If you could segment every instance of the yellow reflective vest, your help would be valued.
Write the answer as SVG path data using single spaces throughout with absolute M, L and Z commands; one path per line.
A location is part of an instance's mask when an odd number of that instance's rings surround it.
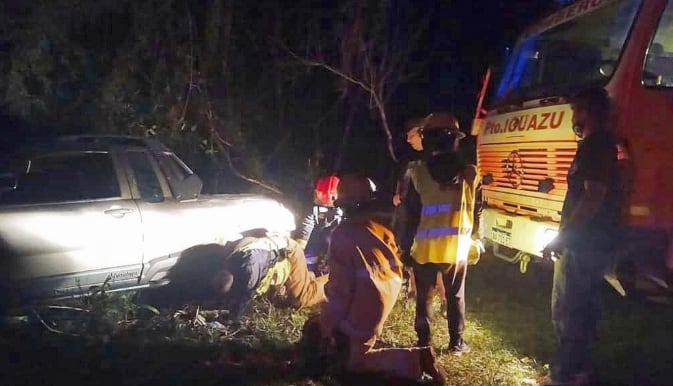
M 458 183 L 447 186 L 441 186 L 431 176 L 425 163 L 420 160 L 409 165 L 407 172 L 410 180 L 418 193 L 422 204 L 420 221 L 411 250 L 412 257 L 418 264 L 433 263 L 456 264 L 462 261 L 466 261 L 472 241 L 471 237 L 474 220 L 474 212 L 476 192 L 479 181 L 478 167 L 469 164 L 464 170 Z

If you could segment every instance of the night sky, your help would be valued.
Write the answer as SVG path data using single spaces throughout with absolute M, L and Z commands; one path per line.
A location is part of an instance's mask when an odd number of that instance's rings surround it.
M 458 118 L 463 130 L 468 130 L 471 125 L 482 80 L 488 67 L 501 66 L 506 58 L 506 50 L 515 43 L 518 34 L 538 17 L 552 11 L 560 6 L 557 2 L 528 0 L 513 1 L 499 0 L 473 1 L 440 1 L 426 0 L 412 3 L 414 7 L 420 6 L 428 19 L 428 34 L 423 37 L 423 49 L 413 53 L 412 60 L 425 64 L 425 71 L 409 84 L 399 90 L 390 108 L 390 113 L 397 131 L 396 144 L 402 158 L 411 157 L 403 132 L 403 123 L 411 117 L 424 116 L 434 111 L 452 111 Z M 361 159 L 371 141 L 380 140 L 381 134 L 377 127 L 360 134 L 362 138 L 354 138 L 350 168 L 356 169 L 360 163 L 375 162 Z M 372 170 L 376 175 L 388 177 L 391 163 L 386 159 L 385 149 L 379 149 L 378 166 Z M 491 84 L 497 80 L 492 78 Z

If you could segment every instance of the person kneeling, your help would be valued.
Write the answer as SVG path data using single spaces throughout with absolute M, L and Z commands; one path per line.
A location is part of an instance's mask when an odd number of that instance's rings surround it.
M 338 185 L 337 204 L 344 209 L 345 219 L 332 233 L 328 252 L 329 258 L 330 279 L 325 288 L 327 299 L 319 316 L 306 322 L 304 340 L 318 341 L 321 351 L 345 362 L 345 370 L 351 373 L 372 373 L 399 380 L 414 381 L 428 375 L 435 384 L 444 384 L 446 375 L 436 363 L 431 347 L 374 349 L 377 338 L 382 332 L 383 326 L 394 306 L 402 286 L 402 265 L 399 259 L 399 254 L 392 231 L 373 218 L 373 183 L 363 175 L 354 174 L 344 176 Z
M 326 275 L 316 278 L 314 274 L 308 270 L 303 250 L 295 241 L 286 237 L 268 236 L 257 238 L 246 238 L 239 242 L 234 251 L 226 260 L 224 268 L 215 273 L 211 281 L 211 286 L 220 300 L 222 306 L 229 311 L 228 321 L 237 322 L 247 309 L 252 299 L 265 294 L 273 289 L 281 289 L 289 305 L 296 308 L 310 307 L 325 301 L 324 286 L 330 276 Z

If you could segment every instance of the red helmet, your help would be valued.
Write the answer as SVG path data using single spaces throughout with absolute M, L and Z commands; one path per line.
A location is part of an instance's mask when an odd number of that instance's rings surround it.
M 334 207 L 334 201 L 337 195 L 337 186 L 339 183 L 339 178 L 333 174 L 329 176 L 320 178 L 316 183 L 314 194 L 314 200 L 315 204 L 322 206 L 329 207 Z

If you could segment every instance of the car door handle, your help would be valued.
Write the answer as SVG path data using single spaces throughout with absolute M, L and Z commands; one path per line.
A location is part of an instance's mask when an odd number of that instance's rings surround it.
M 127 214 L 133 213 L 134 211 L 133 209 L 125 208 L 112 208 L 114 209 L 109 209 L 104 211 L 104 213 L 113 217 L 120 218 L 124 217 Z

